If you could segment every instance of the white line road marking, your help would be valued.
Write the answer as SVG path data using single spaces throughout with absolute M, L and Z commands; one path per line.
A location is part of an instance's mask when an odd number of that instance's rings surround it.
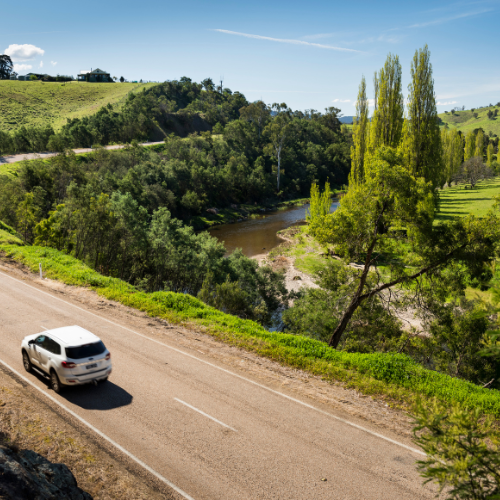
M 146 336 L 112 321 L 50 294 L 6 274 L 0 271 L 0 274 L 7 277 L 54 299 L 62 302 L 86 313 L 153 342 L 219 370 L 263 389 L 327 416 L 343 423 L 357 429 L 396 445 L 422 456 L 428 456 L 420 450 L 397 441 L 359 425 L 315 407 L 309 404 L 280 392 L 272 389 L 266 386 L 209 362 L 159 341 Z
M 70 409 L 61 403 L 55 398 L 45 392 L 31 381 L 15 370 L 2 360 L 0 358 L 0 364 L 4 365 L 7 369 L 11 371 L 24 381 L 29 384 L 67 412 L 94 432 L 107 441 L 138 464 L 147 470 L 157 478 L 174 490 L 187 500 L 195 500 L 193 498 L 171 482 L 128 451 L 120 445 Z
M 49 330 L 49 329 L 43 326 L 40 327 L 47 331 Z
M 184 405 L 197 412 L 206 417 L 223 426 L 235 432 L 237 432 L 237 430 L 227 425 L 211 416 L 200 410 L 181 400 L 177 398 L 173 399 Z

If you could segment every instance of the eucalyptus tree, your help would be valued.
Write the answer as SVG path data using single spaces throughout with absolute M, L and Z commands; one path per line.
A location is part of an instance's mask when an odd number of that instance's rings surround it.
M 291 109 L 284 103 L 273 103 L 271 108 L 275 115 L 266 127 L 265 130 L 267 136 L 270 142 L 266 148 L 267 152 L 277 160 L 277 193 L 280 189 L 280 185 L 281 165 L 283 150 L 290 137 L 292 130 Z
M 9 55 L 3 54 L 5 55 L 0 55 L 0 80 L 5 79 L 9 79 L 11 74 L 13 71 L 13 64 L 11 59 Z
M 263 101 L 259 100 L 249 104 L 248 106 L 244 106 L 239 110 L 241 118 L 248 121 L 257 127 L 259 140 L 261 136 L 261 131 L 268 121 L 270 117 L 271 113 L 270 109 Z

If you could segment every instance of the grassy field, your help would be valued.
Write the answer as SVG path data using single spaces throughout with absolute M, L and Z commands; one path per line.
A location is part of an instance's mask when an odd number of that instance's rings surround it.
M 132 83 L 122 83 L 48 82 L 27 82 L 2 80 L 0 84 L 0 130 L 5 131 L 13 130 L 23 125 L 30 126 L 41 126 L 50 125 L 56 130 L 66 123 L 66 118 L 78 118 L 95 113 L 99 108 L 110 103 L 119 105 L 130 92 L 137 92 L 143 88 L 156 85 L 155 83 L 142 84 Z
M 492 106 L 479 109 L 472 110 L 456 111 L 453 113 L 440 113 L 438 116 L 451 128 L 455 128 L 460 130 L 463 132 L 468 132 L 477 128 L 481 128 L 491 136 L 495 134 L 500 136 L 500 106 Z M 488 110 L 498 110 L 499 115 L 491 120 L 487 117 Z M 474 118 L 474 113 L 478 113 L 478 117 Z
M 500 176 L 480 183 L 473 190 L 465 189 L 463 185 L 454 186 L 450 188 L 443 189 L 440 193 L 440 210 L 436 219 L 439 221 L 444 221 L 459 216 L 464 216 L 470 214 L 481 217 L 485 215 L 493 206 L 495 196 L 500 196 Z

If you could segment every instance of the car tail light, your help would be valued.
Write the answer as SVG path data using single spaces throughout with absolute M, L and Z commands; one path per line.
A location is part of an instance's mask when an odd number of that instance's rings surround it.
M 72 362 L 70 362 L 62 361 L 62 367 L 65 368 L 69 369 L 76 368 L 76 364 Z
M 105 357 L 105 360 L 110 360 L 111 355 L 110 352 L 108 352 Z

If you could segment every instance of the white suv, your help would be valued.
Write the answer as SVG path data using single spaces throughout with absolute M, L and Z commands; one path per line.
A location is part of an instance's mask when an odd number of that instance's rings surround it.
M 107 380 L 112 370 L 110 354 L 101 340 L 94 334 L 78 326 L 70 326 L 46 331 L 42 333 L 28 336 L 23 339 L 21 347 L 24 367 L 26 371 L 30 372 L 34 369 L 41 374 L 49 378 L 51 387 L 58 394 L 63 386 L 77 385 Z

